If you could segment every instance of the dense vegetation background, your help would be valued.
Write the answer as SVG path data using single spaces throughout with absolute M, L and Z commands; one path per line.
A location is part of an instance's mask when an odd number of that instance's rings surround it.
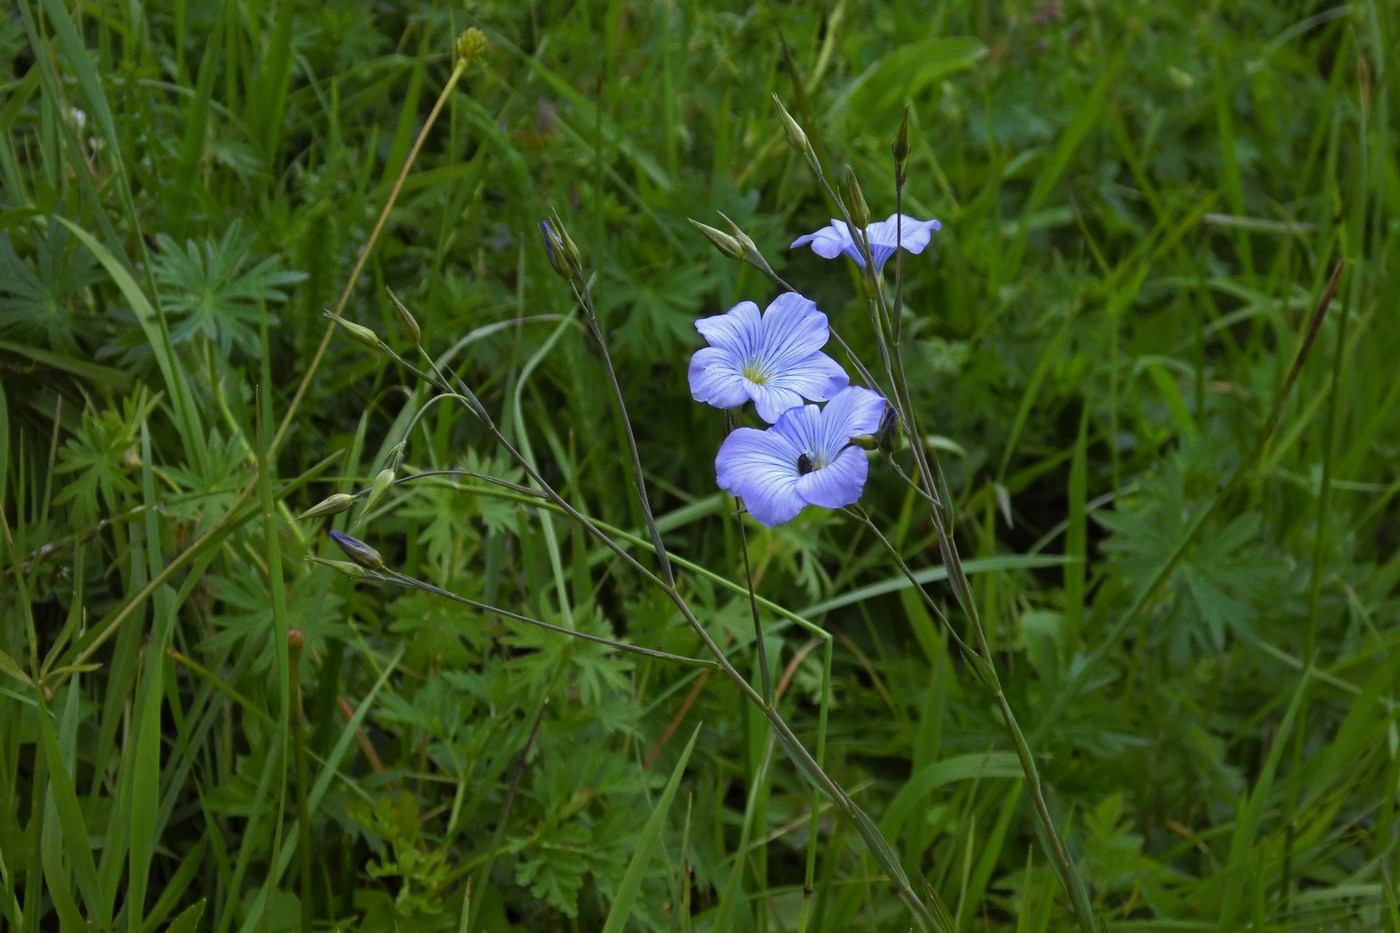
M 665 542 L 697 567 L 680 584 L 741 670 L 756 663 L 738 532 L 711 469 L 724 419 L 687 397 L 695 318 L 777 294 L 758 272 L 720 256 L 686 221 L 729 217 L 871 357 L 854 268 L 785 247 L 834 216 L 768 100 L 777 91 L 834 171 L 853 165 L 877 218 L 894 211 L 889 144 L 907 102 L 914 132 L 905 210 L 944 222 L 932 248 L 903 266 L 912 386 L 957 503 L 957 533 L 1009 695 L 1036 752 L 1050 805 L 1109 929 L 1400 930 L 1396 901 L 1400 429 L 1396 9 L 1393 3 L 1156 2 L 926 3 L 494 2 L 414 5 L 236 1 L 156 5 L 26 0 L 0 24 L 0 497 L 0 926 L 16 930 L 575 929 L 747 930 L 907 930 L 913 921 L 859 838 L 773 749 L 765 721 L 721 678 L 493 619 L 423 592 L 360 584 L 303 558 L 341 556 L 300 512 L 329 494 L 366 489 L 432 393 L 404 369 L 326 322 L 369 243 L 343 312 L 407 354 L 385 285 L 413 309 L 431 353 L 449 362 L 556 486 L 588 515 L 645 537 L 600 359 L 540 244 L 538 222 L 554 207 L 579 245 L 630 409 Z M 872 537 L 842 514 L 810 509 L 791 524 L 746 535 L 759 594 L 830 633 L 827 640 L 773 612 L 764 631 L 784 714 L 966 930 L 1067 930 L 1069 903 L 1040 846 L 1010 743 L 987 697 Z M 684 655 L 701 650 L 668 601 L 560 517 L 480 481 L 443 478 L 398 486 L 372 510 L 334 518 L 398 568 L 455 592 L 552 622 Z M 523 479 L 465 409 L 438 402 L 408 432 L 401 475 L 455 467 Z M 927 520 L 903 484 L 876 468 L 862 502 L 953 613 Z M 1266 430 L 1335 263 L 1346 261 L 1339 288 L 1271 435 Z M 473 25 L 486 35 L 418 151 L 413 146 L 454 67 L 453 38 Z

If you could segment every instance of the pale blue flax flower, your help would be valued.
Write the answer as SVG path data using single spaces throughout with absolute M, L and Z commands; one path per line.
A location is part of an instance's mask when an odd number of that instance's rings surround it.
M 811 404 L 787 410 L 769 430 L 741 427 L 728 434 L 716 458 L 717 485 L 742 499 L 749 513 L 759 522 L 770 527 L 790 520 L 808 505 L 837 509 L 857 502 L 863 489 L 869 468 L 866 452 L 852 443 L 852 438 L 877 433 L 887 403 L 877 392 L 849 385 L 823 407 Z
M 796 293 L 786 293 L 775 299 L 761 315 L 755 302 L 743 301 L 724 314 L 700 319 L 694 325 L 711 345 L 696 352 L 689 365 L 689 378 L 693 399 L 724 409 L 737 408 L 752 398 L 760 418 L 772 424 L 785 410 L 802 404 L 804 399 L 824 402 L 849 384 L 848 376 L 837 362 L 819 350 L 829 338 L 828 318 L 810 300 Z
M 871 254 L 877 273 L 894 253 L 898 245 L 912 254 L 921 253 L 929 243 L 933 231 L 941 230 L 941 223 L 935 219 L 920 221 L 908 215 L 892 214 L 887 220 L 871 224 L 867 229 Z M 848 226 L 844 221 L 833 219 L 831 225 L 799 238 L 792 243 L 790 248 L 810 244 L 815 254 L 829 259 L 843 253 L 851 258 L 863 269 L 865 264 L 855 240 Z

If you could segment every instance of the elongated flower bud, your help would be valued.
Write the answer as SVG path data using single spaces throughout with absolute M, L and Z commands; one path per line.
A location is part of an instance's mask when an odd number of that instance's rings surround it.
M 546 220 L 540 222 L 548 256 L 551 266 L 560 277 L 569 280 L 582 279 L 582 267 L 580 253 L 555 212 L 552 221 Z
M 910 149 L 909 130 L 909 107 L 905 106 L 902 122 L 891 145 L 891 151 L 894 161 L 896 184 L 897 188 L 902 188 L 906 179 L 907 161 Z
M 848 165 L 845 173 L 848 207 L 853 222 L 856 228 L 861 231 L 867 231 L 870 225 L 869 209 L 853 168 Z
M 385 565 L 381 555 L 372 547 L 348 535 L 332 530 L 327 533 L 341 550 L 355 563 L 366 570 L 375 571 L 383 569 Z
M 728 216 L 720 212 L 720 216 L 727 222 L 733 232 L 733 237 L 738 243 L 744 255 L 757 257 L 761 255 L 754 241 Z
M 421 338 L 421 330 L 413 315 L 399 299 L 391 289 L 386 289 L 394 306 L 397 320 L 402 332 L 411 345 L 419 346 Z
M 383 499 L 395 478 L 395 471 L 391 469 L 384 469 L 379 472 L 375 478 L 366 501 L 365 512 L 369 512 Z
M 378 335 L 368 327 L 355 323 L 337 315 L 326 312 L 326 316 L 334 323 L 346 330 L 354 339 L 371 348 L 378 350 L 381 346 L 381 341 Z
M 805 156 L 810 152 L 810 143 L 801 127 L 785 108 L 777 94 L 773 93 L 772 98 L 778 110 L 788 142 L 794 150 Z
M 313 556 L 309 556 L 305 559 L 310 562 L 329 567 L 347 576 L 357 579 L 362 579 L 370 576 L 370 572 L 355 562 L 325 559 Z
M 328 497 L 299 515 L 298 519 L 309 519 L 323 517 L 338 514 L 347 510 L 352 507 L 355 501 L 355 496 L 343 493 L 337 493 Z
M 744 255 L 743 247 L 736 238 L 715 228 L 699 222 L 693 219 L 689 219 L 690 223 L 709 239 L 712 244 L 724 255 L 733 259 L 742 259 Z

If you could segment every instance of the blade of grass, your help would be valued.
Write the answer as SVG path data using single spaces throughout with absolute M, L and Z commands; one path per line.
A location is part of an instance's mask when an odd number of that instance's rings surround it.
M 634 853 L 629 861 L 603 927 L 604 933 L 618 933 L 625 929 L 634 903 L 640 892 L 658 842 L 665 827 L 673 801 L 700 732 L 701 725 L 697 724 L 688 743 L 683 749 L 670 777 L 637 839 Z

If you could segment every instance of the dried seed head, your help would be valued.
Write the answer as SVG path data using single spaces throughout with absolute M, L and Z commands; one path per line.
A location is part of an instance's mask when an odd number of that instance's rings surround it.
M 470 65 L 475 61 L 485 56 L 490 46 L 489 40 L 483 31 L 475 27 L 471 27 L 459 34 L 454 41 L 454 54 L 457 60 L 465 67 Z

